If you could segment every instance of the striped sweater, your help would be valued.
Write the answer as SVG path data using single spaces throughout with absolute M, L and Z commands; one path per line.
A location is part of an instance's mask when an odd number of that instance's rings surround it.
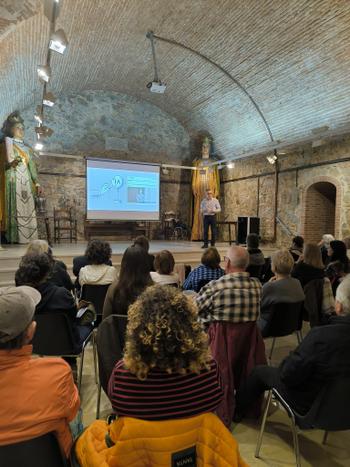
M 123 360 L 119 360 L 115 366 L 109 381 L 108 393 L 114 412 L 118 415 L 150 420 L 162 420 L 189 417 L 208 412 L 215 411 L 224 396 L 218 367 L 215 361 L 210 361 L 210 370 L 203 370 L 200 374 L 190 373 L 183 375 L 176 373 L 170 374 L 164 371 L 154 369 L 149 372 L 146 380 L 142 381 L 123 367 Z

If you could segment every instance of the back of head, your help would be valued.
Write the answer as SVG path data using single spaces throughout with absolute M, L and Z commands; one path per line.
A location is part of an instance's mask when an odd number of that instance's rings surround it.
M 137 237 L 136 237 L 134 241 L 133 246 L 138 246 L 142 248 L 148 253 L 149 249 L 149 241 L 146 236 L 142 235 Z
M 335 240 L 333 235 L 329 234 L 324 234 L 322 237 L 322 241 L 325 248 L 329 248 L 330 244 L 331 241 Z
M 125 366 L 140 379 L 145 379 L 152 368 L 156 368 L 168 372 L 180 373 L 193 372 L 199 373 L 202 369 L 206 368 L 209 357 L 207 338 L 197 319 L 197 309 L 195 304 L 181 292 L 172 287 L 155 285 L 145 290 L 129 309 L 126 344 L 124 358 Z
M 174 269 L 175 263 L 174 257 L 173 256 L 171 252 L 167 250 L 162 251 L 156 255 L 154 262 L 154 266 L 157 272 L 164 275 L 168 275 L 172 273 Z
M 304 245 L 303 254 L 303 261 L 304 263 L 319 269 L 323 269 L 324 267 L 322 260 L 321 252 L 319 246 L 316 244 L 308 243 Z
M 259 248 L 259 237 L 258 235 L 254 233 L 250 233 L 249 235 L 248 233 L 246 240 L 248 250 L 249 249 L 255 249 Z
M 85 254 L 88 259 L 89 263 L 93 265 L 107 264 L 110 260 L 112 255 L 112 250 L 108 242 L 96 239 L 90 241 L 87 247 Z
M 32 240 L 28 245 L 25 255 L 36 255 L 45 253 L 48 254 L 50 250 L 48 243 L 44 240 L 36 239 L 38 240 Z
M 295 236 L 292 241 L 294 247 L 295 247 L 299 249 L 303 249 L 304 243 L 304 241 L 303 237 L 299 236 Z
M 346 245 L 342 241 L 338 240 L 335 240 L 330 242 L 330 248 L 331 248 L 333 252 L 331 257 L 331 261 L 343 261 L 348 262 Z
M 347 275 L 337 288 L 336 293 L 336 301 L 342 304 L 342 314 L 345 315 L 349 315 L 350 313 L 350 275 Z
M 51 270 L 51 263 L 48 255 L 44 253 L 45 254 L 31 255 L 25 255 L 22 259 L 18 269 L 15 274 L 15 281 L 17 286 L 26 285 L 36 288 L 38 285 L 46 280 Z
M 230 262 L 229 267 L 229 271 L 245 271 L 248 266 L 249 262 L 249 255 L 248 250 L 244 248 L 239 246 L 231 246 L 227 252 L 227 256 Z
M 272 271 L 277 274 L 284 276 L 290 275 L 292 270 L 294 266 L 294 261 L 292 256 L 287 249 L 284 249 L 274 252 L 271 259 L 272 265 Z
M 208 247 L 204 252 L 201 259 L 201 263 L 205 266 L 206 266 L 212 269 L 216 269 L 219 268 L 221 259 L 218 250 L 214 247 Z

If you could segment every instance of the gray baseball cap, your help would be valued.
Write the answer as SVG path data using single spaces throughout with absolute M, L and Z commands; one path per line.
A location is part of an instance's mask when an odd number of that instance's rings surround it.
M 17 287 L 12 287 L 0 288 L 0 343 L 5 343 L 19 336 L 28 326 L 31 322 L 33 318 L 36 306 L 41 301 L 41 294 L 34 288 L 27 286 L 21 286 Z

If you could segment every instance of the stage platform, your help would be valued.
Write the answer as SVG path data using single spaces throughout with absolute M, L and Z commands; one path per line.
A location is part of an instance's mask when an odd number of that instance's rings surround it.
M 176 264 L 188 264 L 195 268 L 200 262 L 201 256 L 203 252 L 202 246 L 202 242 L 152 240 L 150 243 L 150 253 L 154 254 L 162 250 L 168 250 L 172 252 L 175 258 Z M 6 286 L 14 284 L 14 276 L 21 258 L 26 250 L 26 245 L 3 245 L 4 250 L 0 250 L 0 287 Z M 83 255 L 86 247 L 86 242 L 78 242 L 76 243 L 69 243 L 53 244 L 53 250 L 54 256 L 65 263 L 72 278 L 74 277 L 72 271 L 73 257 Z M 112 264 L 119 270 L 120 265 L 123 253 L 127 247 L 132 243 L 124 240 L 119 242 L 110 242 L 112 249 Z M 223 260 L 223 258 L 229 246 L 227 242 L 216 243 L 216 246 Z M 261 248 L 265 256 L 270 256 L 273 248 Z

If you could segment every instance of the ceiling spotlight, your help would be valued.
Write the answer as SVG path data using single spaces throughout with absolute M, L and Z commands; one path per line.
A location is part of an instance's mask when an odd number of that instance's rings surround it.
M 38 139 L 41 138 L 48 137 L 53 136 L 51 135 L 55 132 L 52 129 L 46 126 L 39 126 L 35 128 L 35 131 L 37 135 Z
M 275 164 L 277 160 L 277 156 L 275 154 L 273 155 L 267 156 L 266 158 L 269 163 L 273 165 L 274 164 Z
M 44 146 L 43 143 L 38 141 L 38 142 L 35 144 L 34 149 L 38 151 L 42 150 Z
M 51 21 L 58 18 L 60 6 L 60 0 L 44 0 L 44 15 Z
M 68 44 L 68 42 L 67 38 L 63 29 L 59 29 L 51 35 L 49 46 L 50 49 L 59 53 L 62 54 L 64 53 L 66 48 Z
M 56 97 L 54 96 L 52 92 L 47 92 L 44 94 L 43 103 L 45 105 L 51 107 L 53 107 L 56 101 Z
M 43 66 L 38 66 L 37 71 L 39 78 L 43 80 L 45 82 L 49 82 L 49 81 L 51 77 L 51 67 L 47 65 L 41 65 Z
M 34 119 L 41 125 L 43 121 L 42 119 L 42 115 L 38 113 L 36 115 L 35 113 Z
M 149 82 L 146 86 L 151 92 L 155 93 L 162 94 L 165 92 L 166 88 L 166 83 L 162 82 L 159 77 L 158 74 L 158 67 L 156 57 L 154 41 L 154 35 L 152 31 L 148 31 L 146 35 L 146 37 L 150 40 L 153 60 L 154 72 L 154 76 L 153 81 Z
M 227 165 L 227 166 L 229 169 L 233 169 L 235 165 L 233 162 L 229 162 Z

